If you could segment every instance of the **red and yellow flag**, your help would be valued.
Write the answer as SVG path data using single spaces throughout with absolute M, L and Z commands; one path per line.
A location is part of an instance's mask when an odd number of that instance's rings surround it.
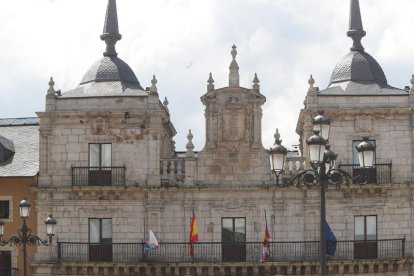
M 198 237 L 198 231 L 197 227 L 195 214 L 193 210 L 192 216 L 190 228 L 190 240 L 189 238 L 190 246 L 189 245 L 190 254 L 193 258 L 194 256 L 193 247 L 193 243 L 194 243 L 198 242 L 199 238 Z
M 265 229 L 263 245 L 262 254 L 262 262 L 266 262 L 270 260 L 270 241 L 271 237 L 267 227 L 267 224 Z

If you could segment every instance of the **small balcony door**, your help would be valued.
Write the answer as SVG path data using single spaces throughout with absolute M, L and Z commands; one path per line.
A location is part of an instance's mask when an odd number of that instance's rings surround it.
M 98 219 L 92 218 L 94 219 L 89 219 L 89 261 L 94 262 L 108 262 L 112 261 L 112 219 Z
M 0 276 L 10 276 L 14 275 L 12 273 L 13 271 L 11 265 L 12 267 L 11 258 L 11 252 L 9 251 L 0 251 Z
M 242 262 L 246 261 L 246 218 L 222 218 L 222 258 L 223 262 Z
M 355 242 L 354 243 L 354 259 L 373 259 L 377 258 L 378 247 L 377 240 L 377 216 L 356 216 L 355 219 L 354 234 L 355 232 L 354 238 Z
M 88 182 L 89 186 L 111 186 L 112 179 L 111 162 L 111 144 L 89 144 L 89 169 Z

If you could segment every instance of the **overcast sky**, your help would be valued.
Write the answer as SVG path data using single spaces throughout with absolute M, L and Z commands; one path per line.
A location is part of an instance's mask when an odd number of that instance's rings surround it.
M 320 89 L 326 88 L 331 74 L 336 64 L 347 54 L 352 43 L 346 35 L 349 13 L 349 0 L 153 0 L 149 1 L 117 0 L 120 33 L 124 36 L 116 46 L 120 58 L 127 62 L 136 74 L 143 87 L 149 86 L 153 74 L 157 75 L 160 98 L 168 97 L 172 121 L 178 132 L 175 138 L 178 150 L 185 150 L 187 130 L 192 129 L 196 151 L 203 148 L 205 140 L 204 108 L 199 99 L 206 91 L 208 75 L 212 71 L 216 89 L 228 85 L 228 67 L 231 60 L 230 51 L 233 44 L 237 44 L 241 86 L 250 88 L 255 71 L 261 82 L 261 92 L 268 98 L 263 108 L 263 145 L 267 148 L 273 144 L 273 132 L 279 128 L 285 147 L 298 143 L 298 137 L 295 132 L 296 122 L 308 88 L 307 80 L 312 73 Z M 15 0 L 3 2 L 0 11 L 0 118 L 35 116 L 36 111 L 44 111 L 48 79 L 53 76 L 56 84 L 55 89 L 66 91 L 75 88 L 88 68 L 101 57 L 105 47 L 99 36 L 102 31 L 107 0 Z M 390 84 L 399 88 L 407 86 L 414 71 L 413 0 L 360 0 L 361 9 L 366 36 L 362 41 L 366 51 L 380 63 Z

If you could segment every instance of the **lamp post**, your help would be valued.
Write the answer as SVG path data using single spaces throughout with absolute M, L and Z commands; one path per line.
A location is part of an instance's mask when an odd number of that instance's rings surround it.
M 335 162 L 338 155 L 332 151 L 327 143 L 329 138 L 330 126 L 330 120 L 321 113 L 313 119 L 314 130 L 314 134 L 306 140 L 309 150 L 309 156 L 311 168 L 303 171 L 290 180 L 282 181 L 282 183 L 276 182 L 280 187 L 297 186 L 304 186 L 308 187 L 316 186 L 320 186 L 320 276 L 327 276 L 326 259 L 327 245 L 325 228 L 326 222 L 326 211 L 325 192 L 329 184 L 339 186 L 342 184 L 349 184 L 349 182 L 361 184 L 365 184 L 365 179 L 359 176 L 354 178 L 346 172 L 340 169 L 335 169 Z M 372 167 L 374 158 L 375 146 L 369 143 L 366 136 L 363 142 L 356 147 L 359 154 L 360 163 L 363 168 Z M 272 170 L 276 169 L 273 164 L 279 164 L 284 162 L 272 162 L 272 155 L 274 154 L 271 150 L 269 151 Z M 286 154 L 282 156 L 285 158 Z
M 281 145 L 282 140 L 280 140 L 280 135 L 277 128 L 276 128 L 276 132 L 274 136 L 275 138 L 275 142 L 274 146 L 270 148 L 268 152 L 269 152 L 270 164 L 272 172 L 275 174 L 276 178 L 276 182 L 279 183 L 279 177 L 283 172 L 285 157 L 286 156 L 288 151 L 285 147 Z
M 57 222 L 50 214 L 44 222 L 46 226 L 46 232 L 49 238 L 48 240 L 43 240 L 37 236 L 31 233 L 31 229 L 27 226 L 26 221 L 29 217 L 31 204 L 27 199 L 23 199 L 19 204 L 20 210 L 20 216 L 23 220 L 23 224 L 18 230 L 18 234 L 13 236 L 7 240 L 2 240 L 4 233 L 4 222 L 0 219 L 0 246 L 13 245 L 18 246 L 23 245 L 23 275 L 27 276 L 27 252 L 26 245 L 44 245 L 49 246 L 52 242 L 52 238 L 55 233 L 55 226 Z

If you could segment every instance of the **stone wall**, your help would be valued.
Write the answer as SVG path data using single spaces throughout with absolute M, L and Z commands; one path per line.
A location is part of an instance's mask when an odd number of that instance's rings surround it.
M 272 187 L 228 189 L 224 187 L 216 188 L 170 188 L 144 189 L 131 187 L 126 189 L 113 188 L 47 189 L 39 189 L 37 206 L 39 218 L 51 212 L 59 222 L 56 231 L 58 240 L 62 242 L 88 242 L 88 218 L 112 218 L 113 228 L 113 243 L 125 242 L 134 243 L 148 240 L 148 230 L 152 229 L 160 242 L 187 242 L 189 233 L 192 210 L 195 211 L 198 227 L 200 242 L 221 242 L 222 228 L 221 219 L 225 217 L 246 217 L 246 241 L 257 242 L 262 241 L 265 228 L 264 212 L 267 211 L 268 225 L 273 241 L 319 241 L 319 189 L 281 188 Z M 412 187 L 405 185 L 367 185 L 344 187 L 339 189 L 331 188 L 327 191 L 327 220 L 338 240 L 354 240 L 354 217 L 362 215 L 377 215 L 378 239 L 399 239 L 406 238 L 406 256 L 412 256 L 413 220 Z

